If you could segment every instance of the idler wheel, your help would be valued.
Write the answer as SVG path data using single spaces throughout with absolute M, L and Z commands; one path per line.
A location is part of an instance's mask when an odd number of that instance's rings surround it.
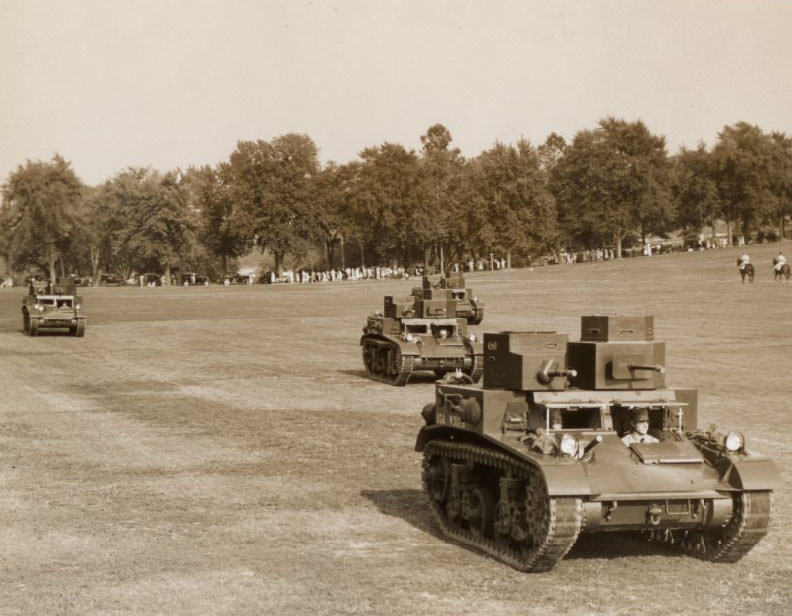
M 29 332 L 28 330 L 29 335 L 33 337 L 38 335 L 39 325 L 39 319 L 34 317 L 29 319 Z
M 678 544 L 685 553 L 708 561 L 733 563 L 739 560 L 764 537 L 768 530 L 771 510 L 772 494 L 767 491 L 737 493 L 734 497 L 734 506 L 732 519 L 723 527 L 698 530 L 676 531 L 672 541 Z

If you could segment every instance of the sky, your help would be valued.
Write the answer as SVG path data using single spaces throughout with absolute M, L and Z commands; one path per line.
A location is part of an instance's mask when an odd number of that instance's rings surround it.
M 420 151 L 420 138 L 432 124 L 443 123 L 464 156 L 473 157 L 499 142 L 509 144 L 523 138 L 539 146 L 552 131 L 569 140 L 607 116 L 645 123 L 651 132 L 666 136 L 669 155 L 702 142 L 711 148 L 723 127 L 743 120 L 768 131 L 792 132 L 792 1 L 788 0 L 288 0 L 0 0 L 0 185 L 27 160 L 48 161 L 60 153 L 86 184 L 98 185 L 128 167 L 151 167 L 161 171 L 226 162 L 240 140 L 270 140 L 291 132 L 306 134 L 318 145 L 321 163 L 353 161 L 363 149 L 389 142 Z

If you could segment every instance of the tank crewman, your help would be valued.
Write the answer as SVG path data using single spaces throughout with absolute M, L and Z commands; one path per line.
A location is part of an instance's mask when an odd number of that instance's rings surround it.
M 787 264 L 787 260 L 785 256 L 782 251 L 779 251 L 778 255 L 773 259 L 775 271 L 781 271 L 783 265 Z
M 631 421 L 631 428 L 630 432 L 624 435 L 621 440 L 624 444 L 628 446 L 634 443 L 658 443 L 658 439 L 648 434 L 649 424 L 649 417 L 648 410 L 644 409 L 638 409 L 633 414 Z
M 737 259 L 737 264 L 740 271 L 743 271 L 746 265 L 751 262 L 750 254 L 744 253 Z

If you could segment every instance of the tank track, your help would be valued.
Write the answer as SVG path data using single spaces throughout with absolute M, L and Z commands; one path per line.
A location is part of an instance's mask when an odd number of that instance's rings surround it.
M 773 501 L 771 491 L 739 492 L 734 498 L 734 512 L 728 523 L 721 528 L 707 529 L 666 531 L 660 536 L 650 535 L 649 540 L 659 541 L 675 545 L 683 552 L 689 555 L 712 562 L 733 563 L 738 561 L 756 545 L 768 532 Z
M 391 347 L 386 348 L 382 345 L 367 342 L 363 344 L 362 351 L 363 360 L 368 376 L 374 380 L 397 386 L 404 386 L 408 381 L 413 371 L 414 357 L 401 354 L 397 348 Z M 376 359 L 371 359 L 376 356 Z
M 483 355 L 476 355 L 474 352 L 472 355 L 472 367 L 468 369 L 464 372 L 469 375 L 474 384 L 479 381 L 483 373 L 483 365 L 484 367 Z M 472 348 L 470 348 L 470 349 L 472 353 Z
M 434 516 L 445 534 L 458 542 L 475 548 L 519 570 L 527 572 L 539 572 L 551 570 L 574 545 L 584 525 L 584 514 L 581 499 L 572 497 L 549 497 L 542 473 L 538 468 L 502 453 L 473 445 L 443 441 L 431 441 L 424 449 L 422 483 Z M 467 528 L 449 518 L 448 511 L 457 508 L 446 498 L 438 498 L 438 491 L 431 462 L 433 458 L 468 467 L 476 471 L 481 471 L 489 478 L 498 477 L 498 486 L 488 488 L 500 494 L 500 501 L 491 503 L 495 509 L 492 533 Z M 454 486 L 450 485 L 446 491 L 454 493 Z M 503 498 L 510 493 L 517 498 Z

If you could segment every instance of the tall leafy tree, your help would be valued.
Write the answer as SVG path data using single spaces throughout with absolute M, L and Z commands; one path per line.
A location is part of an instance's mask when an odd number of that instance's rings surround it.
M 680 152 L 672 158 L 673 176 L 672 191 L 676 206 L 676 225 L 684 230 L 698 233 L 704 225 L 712 226 L 720 210 L 717 187 L 715 179 L 712 156 L 703 143 L 693 150 L 682 148 Z
M 769 172 L 769 190 L 773 196 L 774 202 L 771 213 L 778 227 L 779 238 L 783 239 L 786 233 L 785 224 L 785 219 L 792 215 L 792 138 L 783 133 L 775 132 L 771 134 L 773 142 L 772 157 Z
M 384 262 L 391 260 L 406 266 L 419 256 L 423 260 L 424 247 L 431 242 L 432 235 L 427 229 L 425 216 L 427 199 L 424 194 L 425 186 L 418 157 L 413 150 L 408 151 L 402 145 L 387 143 L 380 146 L 366 148 L 360 154 L 360 162 L 350 201 L 353 221 L 359 233 L 358 239 L 365 262 Z
M 732 126 L 726 126 L 718 135 L 718 141 L 712 151 L 716 182 L 721 206 L 721 214 L 727 222 L 729 244 L 732 244 L 733 224 L 740 223 L 744 236 L 748 237 L 755 226 L 771 214 L 773 200 L 769 171 L 771 167 L 775 143 L 771 137 L 763 133 L 759 127 L 742 121 Z
M 83 186 L 67 161 L 56 153 L 50 162 L 28 161 L 24 166 L 20 165 L 2 187 L 2 210 L 0 214 L 0 241 L 5 247 L 4 251 L 15 266 L 35 265 L 48 271 L 50 279 L 57 279 L 56 265 L 68 251 L 75 226 L 75 217 L 81 202 Z
M 222 163 L 216 168 L 205 166 L 188 168 L 185 174 L 183 183 L 188 196 L 188 200 L 191 210 L 195 212 L 199 220 L 198 239 L 203 248 L 211 255 L 220 260 L 220 269 L 223 274 L 229 271 L 230 262 L 243 255 L 248 247 L 247 238 L 233 222 L 234 204 L 229 183 L 231 176 L 227 163 Z
M 351 200 L 358 173 L 357 162 L 339 166 L 332 162 L 320 170 L 316 178 L 316 208 L 313 214 L 314 223 L 319 231 L 319 238 L 323 245 L 326 265 L 331 268 L 345 265 L 344 242 L 362 236 L 352 217 Z
M 551 242 L 556 233 L 556 216 L 554 200 L 548 188 L 546 175 L 542 168 L 540 156 L 527 140 L 520 140 L 515 146 L 498 143 L 477 157 L 475 167 L 478 189 L 485 218 L 477 231 L 480 249 L 506 256 L 510 266 L 513 254 L 527 256 L 543 249 Z
M 110 227 L 112 257 L 126 276 L 133 270 L 138 272 L 151 271 L 164 273 L 167 285 L 170 281 L 172 268 L 183 265 L 193 252 L 197 225 L 194 214 L 188 207 L 186 194 L 178 179 L 178 174 L 171 172 L 164 174 L 148 169 L 130 168 L 115 177 L 106 184 L 104 195 L 112 212 Z
M 424 200 L 422 222 L 430 244 L 425 247 L 425 266 L 429 266 L 430 252 L 435 250 L 441 271 L 446 269 L 446 264 L 459 257 L 462 239 L 464 199 L 460 190 L 463 185 L 460 180 L 464 162 L 459 149 L 451 147 L 452 138 L 449 130 L 441 124 L 433 124 L 420 139 L 422 144 L 422 156 L 421 161 L 425 185 L 422 193 Z
M 234 224 L 237 233 L 248 236 L 261 251 L 270 250 L 275 257 L 276 269 L 280 269 L 286 253 L 298 256 L 304 254 L 311 241 L 319 238 L 320 230 L 314 222 L 315 189 L 318 170 L 318 150 L 312 140 L 305 135 L 288 134 L 277 138 L 270 143 L 260 140 L 255 142 L 241 141 L 229 159 L 228 180 L 235 205 Z
M 552 184 L 559 208 L 561 224 L 578 243 L 590 247 L 594 244 L 610 240 L 615 245 L 617 258 L 621 256 L 622 241 L 632 232 L 644 236 L 648 233 L 665 231 L 674 214 L 670 191 L 670 171 L 664 137 L 651 134 L 641 121 L 629 123 L 623 120 L 607 118 L 600 121 L 596 130 L 579 131 L 552 172 Z

